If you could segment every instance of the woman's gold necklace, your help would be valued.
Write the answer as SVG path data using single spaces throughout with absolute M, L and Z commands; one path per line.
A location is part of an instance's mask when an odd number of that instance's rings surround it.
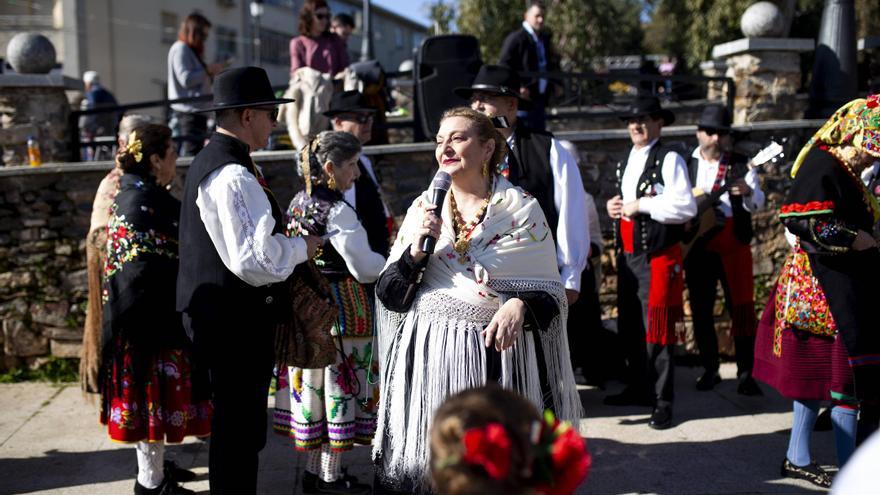
M 488 207 L 493 191 L 491 186 L 487 196 L 471 222 L 465 222 L 458 208 L 453 192 L 450 190 L 450 201 L 456 233 L 456 239 L 452 247 L 458 255 L 458 261 L 463 264 L 468 260 L 466 254 L 470 245 L 470 237 L 476 227 L 481 221 Z

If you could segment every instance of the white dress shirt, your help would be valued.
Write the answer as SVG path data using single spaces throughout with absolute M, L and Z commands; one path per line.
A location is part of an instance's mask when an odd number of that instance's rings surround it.
M 711 162 L 705 159 L 702 154 L 698 146 L 691 155 L 698 160 L 696 179 L 693 187 L 702 189 L 707 194 L 711 193 L 713 187 L 717 176 L 720 165 L 718 161 Z M 752 194 L 748 196 L 743 196 L 743 205 L 746 211 L 752 213 L 762 208 L 765 202 L 765 195 L 761 189 L 756 170 L 751 168 L 744 177 L 745 182 L 752 190 Z M 732 217 L 732 209 L 730 201 L 729 193 L 725 192 L 719 199 L 720 203 L 718 206 L 726 217 Z M 721 185 L 726 182 L 722 178 Z
M 343 259 L 351 275 L 360 283 L 370 283 L 375 282 L 384 268 L 386 260 L 383 256 L 370 250 L 366 231 L 358 219 L 356 212 L 346 202 L 340 202 L 329 211 L 326 226 L 327 233 L 338 229 L 338 234 L 330 237 L 329 241 Z
M 308 258 L 306 241 L 300 238 L 289 238 L 282 233 L 272 234 L 275 224 L 268 198 L 255 176 L 240 164 L 229 164 L 214 171 L 199 184 L 196 202 L 201 219 L 214 246 L 224 265 L 244 282 L 253 286 L 262 286 L 287 280 L 297 264 L 305 262 Z
M 366 155 L 361 154 L 359 158 L 373 181 L 380 189 L 380 195 L 381 197 L 381 187 L 373 169 L 371 161 Z M 346 202 L 348 202 L 356 211 L 356 184 L 353 184 L 348 190 L 344 191 L 343 196 Z M 389 210 L 383 198 L 380 197 L 383 205 L 385 215 L 386 219 L 391 217 Z
M 663 224 L 682 224 L 695 216 L 697 211 L 696 203 L 693 196 L 685 162 L 679 154 L 674 152 L 668 152 L 663 159 L 661 166 L 661 172 L 664 184 L 661 188 L 659 183 L 651 196 L 641 196 L 639 203 L 639 212 L 649 216 L 654 220 Z M 644 171 L 649 152 L 657 141 L 656 138 L 646 146 L 639 148 L 633 147 L 628 158 L 621 182 L 622 198 L 624 204 L 635 201 L 639 179 Z
M 563 147 L 554 137 L 551 141 L 550 156 L 550 166 L 554 181 L 554 204 L 558 213 L 558 221 L 555 237 L 557 248 L 557 262 L 560 269 L 561 278 L 565 288 L 579 292 L 581 274 L 586 267 L 590 246 L 590 234 L 584 223 L 586 208 L 585 193 L 577 162 L 570 152 Z M 512 151 L 514 147 L 514 133 L 506 140 Z

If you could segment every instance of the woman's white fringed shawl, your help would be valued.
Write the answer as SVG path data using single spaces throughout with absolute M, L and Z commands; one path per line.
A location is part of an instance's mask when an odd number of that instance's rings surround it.
M 480 334 L 504 301 L 514 293 L 540 291 L 550 294 L 558 304 L 559 314 L 548 327 L 539 331 L 557 418 L 575 420 L 583 414 L 572 371 L 566 334 L 567 304 L 557 265 L 553 237 L 537 200 L 498 175 L 485 219 L 473 232 L 466 262 L 462 264 L 453 248 L 454 236 L 448 199 L 441 212 L 443 224 L 434 254 L 430 257 L 421 286 L 409 311 L 403 314 L 390 311 L 377 301 L 377 333 L 380 369 L 380 402 L 373 454 L 382 463 L 381 474 L 389 485 L 404 479 L 420 491 L 428 486 L 429 430 L 435 410 L 450 396 L 462 390 L 485 384 L 486 351 Z M 533 336 L 528 332 L 522 332 L 512 348 L 502 352 L 502 386 L 516 391 L 530 399 L 540 411 L 543 403 Z M 388 260 L 388 265 L 395 263 L 410 244 L 419 222 L 418 204 L 429 202 L 427 192 L 416 199 L 408 211 Z

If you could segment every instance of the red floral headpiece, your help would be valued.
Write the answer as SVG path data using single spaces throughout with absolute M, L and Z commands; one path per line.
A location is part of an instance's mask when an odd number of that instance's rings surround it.
M 464 446 L 462 461 L 468 464 L 482 466 L 490 477 L 496 480 L 501 480 L 507 477 L 510 467 L 510 457 L 511 441 L 504 427 L 498 423 L 490 423 L 483 427 L 467 429 L 462 439 Z

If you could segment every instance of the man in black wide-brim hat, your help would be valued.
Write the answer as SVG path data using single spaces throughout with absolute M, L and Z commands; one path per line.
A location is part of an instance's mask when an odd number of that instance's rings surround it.
M 704 369 L 696 384 L 697 390 L 708 391 L 720 382 L 718 346 L 714 313 L 717 286 L 720 280 L 724 289 L 725 301 L 731 320 L 730 332 L 735 344 L 738 383 L 737 392 L 742 395 L 752 396 L 763 394 L 752 376 L 757 325 L 754 300 L 751 243 L 753 235 L 751 214 L 763 206 L 765 198 L 758 181 L 757 170 L 749 168 L 747 157 L 733 152 L 731 117 L 727 108 L 719 105 L 709 105 L 703 111 L 697 125 L 697 137 L 699 144 L 688 160 L 689 176 L 695 191 L 701 190 L 703 199 L 716 192 L 717 200 L 701 216 L 707 216 L 721 224 L 703 233 L 699 232 L 700 218 L 695 219 L 690 236 L 696 237 L 685 255 L 685 278 L 688 291 L 695 339 Z M 729 191 L 717 196 L 729 182 Z
M 672 112 L 662 108 L 656 97 L 643 97 L 636 100 L 621 118 L 626 123 L 633 146 L 625 164 L 619 163 L 617 173 L 619 184 L 619 193 L 607 202 L 608 215 L 616 221 L 618 254 L 618 332 L 627 362 L 627 386 L 622 393 L 606 397 L 604 402 L 609 405 L 633 405 L 654 406 L 648 426 L 655 429 L 671 428 L 674 376 L 673 349 L 678 340 L 676 327 L 683 317 L 682 224 L 693 218 L 697 211 L 684 158 L 659 142 L 662 128 L 675 120 Z
M 255 66 L 225 70 L 213 82 L 213 106 L 202 111 L 216 111 L 217 130 L 192 162 L 186 178 L 180 220 L 180 266 L 177 288 L 177 309 L 183 313 L 184 324 L 195 345 L 196 366 L 208 367 L 214 412 L 209 454 L 210 493 L 243 495 L 256 494 L 258 455 L 266 440 L 266 404 L 274 357 L 274 328 L 289 312 L 289 278 L 296 266 L 313 257 L 321 238 L 289 238 L 284 235 L 282 212 L 258 168 L 250 157 L 250 151 L 266 146 L 277 117 L 277 105 L 293 100 L 276 98 L 264 70 Z
M 583 338 L 588 332 L 579 326 L 581 306 L 577 304 L 584 280 L 593 277 L 589 272 L 584 274 L 590 250 L 589 230 L 585 227 L 586 205 L 585 192 L 576 159 L 551 133 L 529 129 L 517 117 L 517 111 L 531 104 L 519 94 L 520 80 L 517 72 L 508 67 L 499 65 L 484 65 L 480 69 L 471 86 L 456 88 L 454 93 L 470 102 L 471 108 L 496 119 L 496 126 L 509 145 L 509 153 L 499 168 L 501 173 L 513 184 L 522 188 L 537 199 L 552 230 L 557 247 L 557 262 L 570 306 L 568 332 L 573 363 L 577 363 L 582 355 Z M 500 124 L 500 119 L 504 119 L 505 125 Z

